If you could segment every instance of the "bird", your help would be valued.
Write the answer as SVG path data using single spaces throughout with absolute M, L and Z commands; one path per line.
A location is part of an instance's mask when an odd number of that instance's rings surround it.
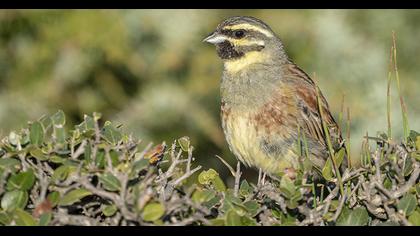
M 289 58 L 282 41 L 270 27 L 261 20 L 250 16 L 235 16 L 222 21 L 215 30 L 202 41 L 215 45 L 217 53 L 223 63 L 223 70 L 220 87 L 221 105 L 221 121 L 224 134 L 230 150 L 240 162 L 247 166 L 254 167 L 271 176 L 282 176 L 287 175 L 292 178 L 291 174 L 302 168 L 302 156 L 309 160 L 309 169 L 320 175 L 323 167 L 331 154 L 328 145 L 328 137 L 331 141 L 335 151 L 344 145 L 340 130 L 330 111 L 327 101 L 315 82 Z M 342 160 L 341 168 L 346 167 L 346 160 Z M 303 148 L 307 155 L 302 155 Z

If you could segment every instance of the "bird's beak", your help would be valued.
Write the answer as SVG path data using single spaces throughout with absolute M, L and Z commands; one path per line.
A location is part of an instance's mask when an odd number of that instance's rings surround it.
M 211 34 L 203 40 L 203 42 L 207 42 L 212 44 L 216 44 L 221 43 L 227 40 L 226 36 L 216 33 L 218 32 L 214 32 Z

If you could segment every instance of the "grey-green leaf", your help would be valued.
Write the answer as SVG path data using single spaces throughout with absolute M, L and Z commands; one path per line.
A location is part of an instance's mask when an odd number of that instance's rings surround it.
M 41 226 L 45 226 L 49 225 L 49 224 L 51 221 L 52 217 L 52 213 L 50 212 L 46 213 L 45 213 L 41 215 L 39 221 L 38 225 Z
M 180 146 L 183 151 L 188 151 L 190 145 L 190 141 L 189 137 L 185 136 L 183 137 L 179 139 L 178 138 L 178 142 Z
M 13 220 L 10 213 L 0 210 L 0 225 L 9 225 L 12 220 Z
M 59 205 L 62 206 L 66 206 L 71 205 L 76 202 L 87 196 L 91 195 L 92 193 L 86 189 L 82 188 L 78 189 L 76 189 L 69 192 L 63 196 L 59 202 Z
M 55 206 L 59 203 L 60 197 L 60 193 L 57 191 L 56 191 L 49 193 L 47 196 L 47 198 L 50 202 L 53 208 Z
M 105 140 L 106 140 L 112 144 L 116 144 L 122 139 L 122 135 L 115 127 L 114 128 L 110 122 L 106 122 L 104 126 L 104 136 Z
M 1 200 L 1 208 L 7 211 L 12 211 L 18 208 L 24 208 L 26 205 L 28 201 L 28 194 L 26 191 L 18 190 L 12 190 L 14 191 L 7 192 L 4 194 Z
M 117 208 L 115 204 L 111 204 L 113 205 L 107 205 L 103 207 L 102 212 L 105 216 L 109 217 L 115 214 L 116 213 L 118 208 Z
M 65 124 L 65 115 L 63 111 L 61 110 L 58 111 L 58 112 L 51 116 L 52 123 L 55 125 L 62 126 L 66 125 Z
M 322 170 L 322 176 L 328 181 L 330 181 L 333 177 L 333 172 L 332 168 L 333 168 L 332 162 L 330 158 L 329 157 L 325 164 Z
M 104 174 L 99 176 L 99 179 L 100 181 L 103 185 L 106 190 L 111 191 L 119 191 L 121 187 L 121 184 L 118 178 L 117 178 L 113 175 L 110 173 L 106 173 Z
M 415 196 L 412 194 L 406 194 L 405 196 L 401 198 L 397 206 L 398 210 L 401 211 L 407 216 L 411 215 L 415 209 L 417 205 L 417 201 Z
M 414 212 L 409 216 L 408 221 L 415 226 L 420 226 L 420 214 L 419 210 L 418 210 Z
M 337 221 L 337 226 L 362 226 L 367 224 L 369 219 L 369 216 L 367 210 L 363 207 L 357 207 L 353 209 L 344 208 Z
M 41 123 L 37 121 L 32 124 L 30 128 L 30 140 L 33 145 L 39 146 L 43 143 L 44 137 L 44 131 L 43 127 Z
M 20 161 L 16 159 L 12 158 L 1 158 L 0 161 L 0 169 L 3 170 L 11 170 L 13 172 L 20 169 Z
M 13 175 L 10 177 L 7 183 L 7 189 L 8 191 L 15 190 L 27 190 L 31 189 L 35 182 L 35 176 L 31 168 L 30 170 Z
M 162 217 L 165 211 L 165 208 L 161 203 L 155 202 L 151 203 L 150 203 L 145 206 L 142 213 L 142 218 L 146 221 L 153 221 L 157 220 Z
M 245 197 L 252 193 L 253 190 L 249 184 L 246 180 L 243 180 L 241 183 L 239 190 L 240 195 L 244 197 Z
M 16 223 L 16 225 L 21 226 L 33 226 L 37 225 L 36 221 L 35 220 L 29 213 L 21 209 L 16 209 L 16 211 L 14 213 L 13 217 Z
M 280 185 L 280 189 L 284 195 L 288 198 L 292 198 L 295 193 L 295 186 L 292 180 L 286 175 L 285 175 L 281 178 Z
M 241 226 L 242 224 L 241 217 L 236 211 L 232 209 L 233 210 L 229 210 L 226 214 L 225 225 L 228 226 Z

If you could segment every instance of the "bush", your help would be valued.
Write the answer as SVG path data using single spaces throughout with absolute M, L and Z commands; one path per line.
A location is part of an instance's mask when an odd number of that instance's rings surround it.
M 0 142 L 0 196 L 1 200 L 0 225 L 420 225 L 420 186 L 418 182 L 420 170 L 420 135 L 412 130 L 406 143 L 396 143 L 388 140 L 385 134 L 365 139 L 361 167 L 345 170 L 339 183 L 334 176 L 331 181 L 337 183 L 317 186 L 306 182 L 308 173 L 297 172 L 293 180 L 285 176 L 278 180 L 259 176 L 257 185 L 240 179 L 240 170 L 227 165 L 235 179 L 235 187 L 227 187 L 214 169 L 205 170 L 194 164 L 193 149 L 187 137 L 182 137 L 170 145 L 162 144 L 140 148 L 141 142 L 128 135 L 121 133 L 119 128 L 107 121 L 100 127 L 100 115 L 85 116 L 84 121 L 68 132 L 65 128 L 65 114 L 61 110 L 50 117 L 44 117 L 28 125 L 29 127 L 18 132 L 12 132 Z M 371 151 L 368 143 L 373 139 L 377 147 Z

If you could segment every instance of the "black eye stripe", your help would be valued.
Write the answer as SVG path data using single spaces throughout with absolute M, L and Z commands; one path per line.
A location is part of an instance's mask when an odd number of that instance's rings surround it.
M 227 30 L 222 30 L 221 33 L 225 35 L 230 37 L 234 38 L 238 37 L 235 34 L 240 31 L 244 33 L 242 34 L 245 35 L 249 33 L 251 31 L 247 30 L 241 29 L 234 30 L 226 29 Z
M 219 32 L 224 35 L 230 38 L 236 39 L 243 38 L 247 36 L 250 36 L 256 38 L 262 39 L 266 39 L 268 37 L 259 31 L 250 29 L 234 29 L 236 30 L 228 29 L 221 29 Z M 244 32 L 244 36 L 240 37 L 235 36 L 235 32 L 237 32 L 238 31 L 242 31 Z

